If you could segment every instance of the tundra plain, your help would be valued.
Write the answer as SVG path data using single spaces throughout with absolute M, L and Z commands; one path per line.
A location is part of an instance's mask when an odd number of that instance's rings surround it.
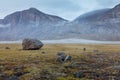
M 0 80 L 10 79 L 12 80 L 12 78 L 18 80 L 117 80 L 118 77 L 119 79 L 120 73 L 120 45 L 118 44 L 46 44 L 39 50 L 22 50 L 22 45 L 20 44 L 0 44 Z M 71 61 L 63 62 L 64 63 L 55 62 L 56 58 L 57 58 L 56 53 L 59 52 L 63 52 L 67 55 L 71 55 L 72 56 L 72 60 Z M 74 74 L 78 74 L 79 75 L 78 77 Z M 84 49 L 84 48 L 86 48 L 85 52 Z

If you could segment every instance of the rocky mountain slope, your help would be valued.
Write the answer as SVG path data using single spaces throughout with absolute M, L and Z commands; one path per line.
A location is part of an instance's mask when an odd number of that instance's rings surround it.
M 82 38 L 88 39 L 103 40 L 120 40 L 120 31 L 119 33 L 120 29 L 120 4 L 111 9 L 105 9 L 93 11 L 80 16 L 73 21 L 70 26 L 72 27 L 76 27 L 77 31 L 75 30 L 71 32 L 75 33 L 79 33 L 79 36 Z
M 116 41 L 120 40 L 120 3 L 113 8 L 109 9 L 105 9 L 93 11 L 82 15 L 78 17 L 74 20 L 70 22 L 64 19 L 57 16 L 49 15 L 42 12 L 34 8 L 32 8 L 25 10 L 16 12 L 7 16 L 3 19 L 0 19 L 0 40 L 20 40 L 26 38 L 35 38 L 47 40 L 48 39 L 54 39 L 73 38 L 87 39 L 94 40 L 101 40 Z
M 50 35 L 53 35 L 53 32 L 55 34 L 59 28 L 60 25 L 63 25 L 68 21 L 64 19 L 57 16 L 51 15 L 46 14 L 34 8 L 29 8 L 31 9 L 16 12 L 11 14 L 7 16 L 3 19 L 0 20 L 0 39 L 3 40 L 17 40 L 25 38 L 37 38 L 48 39 Z

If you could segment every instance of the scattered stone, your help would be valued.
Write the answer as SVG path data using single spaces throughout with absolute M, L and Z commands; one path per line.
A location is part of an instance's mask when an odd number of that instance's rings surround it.
M 74 72 L 73 75 L 75 78 L 81 78 L 85 77 L 84 73 L 82 72 Z
M 41 75 L 36 76 L 40 78 L 38 79 L 32 79 L 35 80 L 56 80 L 56 76 L 52 71 L 52 73 L 48 70 L 43 69 L 39 74 Z
M 57 56 L 61 56 L 66 54 L 63 52 L 57 52 Z
M 118 77 L 114 78 L 114 80 L 120 80 L 120 76 L 116 76 Z
M 85 68 L 84 69 L 87 67 L 89 67 L 87 63 L 83 62 L 75 62 L 73 63 L 72 64 L 72 68 L 81 69 Z
M 5 47 L 5 49 L 11 49 L 9 47 Z
M 43 54 L 45 54 L 45 52 L 40 52 Z
M 89 76 L 90 80 L 91 79 L 102 77 L 101 75 L 95 72 L 91 71 L 85 71 L 84 74 L 85 76 Z
M 93 50 L 94 53 L 100 52 L 97 50 Z
M 0 77 L 3 78 L 5 77 L 5 74 L 4 73 L 0 73 Z
M 83 48 L 83 51 L 86 51 L 86 48 Z
M 13 75 L 14 76 L 11 76 L 7 79 L 4 80 L 18 80 L 18 77 Z
M 44 44 L 40 41 L 36 39 L 24 39 L 22 43 L 23 50 L 37 50 L 41 48 L 41 46 L 42 48 Z
M 24 74 L 25 73 L 20 72 L 16 72 L 14 75 L 19 77 L 20 76 Z
M 116 66 L 115 66 L 112 68 L 120 70 L 120 65 Z
M 69 61 L 73 60 L 71 59 L 73 58 L 69 55 L 65 55 L 65 53 L 61 52 L 57 52 L 57 57 L 56 62 L 60 62 Z
M 72 59 L 73 58 L 69 55 L 67 55 L 64 61 L 71 61 Z
M 88 77 L 88 75 L 90 80 L 92 79 L 96 79 L 95 78 L 99 80 L 99 79 L 99 78 L 103 78 L 104 77 L 99 74 L 95 72 L 91 71 L 78 71 L 80 72 L 76 72 L 72 75 L 76 78 L 79 78 Z M 101 80 L 109 80 L 107 79 L 100 79 Z
M 61 55 L 63 56 L 58 56 L 56 60 L 56 62 L 64 62 L 64 61 L 66 57 L 65 55 Z
M 2 70 L 3 66 L 1 64 L 0 66 L 0 72 L 2 72 Z

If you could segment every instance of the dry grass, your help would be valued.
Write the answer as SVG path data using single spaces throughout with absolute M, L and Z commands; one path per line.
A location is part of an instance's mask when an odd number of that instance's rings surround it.
M 109 72 L 110 74 L 110 69 L 113 74 L 114 71 L 116 75 L 117 74 L 116 70 L 112 69 L 113 67 L 119 65 L 120 57 L 120 45 L 93 45 L 73 44 L 46 44 L 42 49 L 33 51 L 29 50 L 30 51 L 24 50 L 22 50 L 22 46 L 19 44 L 0 44 L 0 69 L 1 73 L 5 73 L 8 77 L 16 73 L 16 68 L 20 69 L 20 73 L 21 72 L 24 74 L 19 77 L 20 80 L 27 80 L 34 79 L 39 80 L 41 79 L 41 75 L 49 74 L 49 76 L 50 78 L 54 76 L 54 74 L 59 73 L 59 77 L 58 80 L 79 80 L 76 78 L 69 78 L 72 74 L 73 72 L 82 70 L 83 69 L 71 68 L 67 69 L 64 67 L 72 64 L 75 62 L 84 63 L 88 66 L 85 66 L 85 69 L 88 70 L 93 70 L 91 66 L 96 66 L 96 68 L 94 68 L 94 71 L 101 73 L 103 73 L 109 70 L 108 74 Z M 65 52 L 65 53 L 70 55 L 73 57 L 72 62 L 65 62 L 64 64 L 56 63 L 55 61 L 57 52 Z M 62 75 L 62 73 L 66 73 L 67 75 L 65 79 Z M 80 79 L 82 80 L 86 80 L 90 78 L 86 77 L 85 79 Z M 86 48 L 86 51 L 83 51 L 83 48 Z M 6 49 L 6 47 L 8 47 L 11 49 Z M 42 54 L 42 52 L 45 52 L 45 54 Z M 99 66 L 97 66 L 101 64 L 103 65 Z M 48 79 L 43 79 L 46 80 Z M 50 80 L 52 80 L 51 78 Z M 95 51 L 96 50 L 98 51 Z M 90 64 L 92 65 L 89 65 Z M 60 78 L 61 77 L 63 78 Z

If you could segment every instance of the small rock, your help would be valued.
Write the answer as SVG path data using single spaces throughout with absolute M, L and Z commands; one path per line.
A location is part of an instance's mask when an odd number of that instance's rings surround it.
M 5 49 L 11 49 L 9 47 L 5 47 Z
M 57 56 L 61 56 L 66 54 L 63 52 L 57 52 Z
M 93 50 L 94 53 L 100 52 L 97 50 Z
M 24 74 L 25 73 L 20 72 L 16 72 L 14 75 L 19 77 L 20 76 Z
M 64 61 L 71 61 L 72 59 L 73 58 L 69 55 L 67 55 Z
M 114 80 L 120 80 L 120 76 L 116 76 L 118 77 L 114 78 Z
M 40 52 L 43 54 L 45 54 L 45 52 Z
M 60 56 L 58 56 L 56 60 L 56 62 L 63 62 L 65 60 L 66 56 L 64 55 Z
M 56 62 L 62 62 L 67 61 L 71 61 L 72 57 L 69 55 L 66 56 L 65 53 L 61 52 L 59 52 L 58 51 L 57 56 Z
M 7 79 L 5 80 L 18 80 L 18 77 L 13 75 L 14 76 L 11 76 Z
M 115 69 L 117 69 L 119 70 L 120 69 L 120 65 L 112 67 Z
M 0 77 L 4 78 L 6 75 L 4 73 L 0 73 Z
M 82 72 L 74 72 L 73 75 L 75 78 L 81 78 L 85 77 L 84 73 Z
M 86 48 L 83 48 L 83 51 L 86 51 Z

